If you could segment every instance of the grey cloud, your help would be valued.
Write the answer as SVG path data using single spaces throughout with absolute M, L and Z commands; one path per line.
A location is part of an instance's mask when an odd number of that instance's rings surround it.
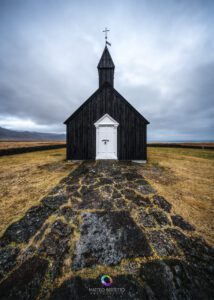
M 213 103 L 214 71 L 214 49 L 213 34 L 212 1 L 193 1 L 163 1 L 113 1 L 107 4 L 103 4 L 99 1 L 81 1 L 75 2 L 63 1 L 29 1 L 25 0 L 15 1 L 9 1 L 1 0 L 0 5 L 0 118 L 11 116 L 23 119 L 31 119 L 35 124 L 48 125 L 55 130 L 62 131 L 63 127 L 62 122 L 85 100 L 98 88 L 97 64 L 103 49 L 102 29 L 106 26 L 111 26 L 110 39 L 113 43 L 111 53 L 116 65 L 115 84 L 116 89 L 151 122 L 149 126 L 149 139 L 189 138 L 198 139 L 214 139 L 213 117 L 214 109 Z M 102 13 L 112 6 L 111 14 Z
M 201 139 L 205 138 L 212 139 L 214 130 L 214 123 L 213 119 L 214 113 L 214 63 L 209 63 L 211 64 L 199 65 L 193 69 L 188 71 L 184 70 L 180 71 L 178 75 L 173 77 L 173 81 L 176 81 L 176 85 L 173 88 L 172 93 L 167 94 L 167 96 L 163 96 L 160 90 L 151 86 L 125 87 L 124 92 L 131 100 L 130 102 L 152 122 L 149 126 L 150 138 L 157 132 L 162 131 L 166 131 L 166 140 L 167 138 L 167 132 L 176 131 L 191 136 L 191 134 L 196 133 L 196 138 Z

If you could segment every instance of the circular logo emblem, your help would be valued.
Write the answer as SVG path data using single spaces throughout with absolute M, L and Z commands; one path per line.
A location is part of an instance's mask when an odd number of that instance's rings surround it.
M 112 281 L 113 282 L 111 277 L 108 275 L 103 275 L 101 278 L 101 282 L 104 286 L 108 287 L 112 285 Z

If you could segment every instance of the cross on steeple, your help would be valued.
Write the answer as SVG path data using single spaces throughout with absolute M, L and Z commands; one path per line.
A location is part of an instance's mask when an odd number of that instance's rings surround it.
M 110 30 L 109 31 L 106 27 L 105 30 L 102 31 L 105 32 L 105 38 L 107 41 L 107 32 L 111 31 Z
M 106 29 L 102 31 L 105 33 L 105 38 L 106 44 L 111 45 L 107 40 L 108 36 L 107 38 L 107 34 L 110 30 L 106 28 L 104 28 Z

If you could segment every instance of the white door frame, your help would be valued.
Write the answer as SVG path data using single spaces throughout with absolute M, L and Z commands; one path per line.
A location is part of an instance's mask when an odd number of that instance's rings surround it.
M 94 124 L 96 128 L 96 160 L 99 159 L 118 159 L 117 152 L 117 128 L 119 125 L 119 123 L 115 120 L 108 114 L 104 114 L 99 120 L 97 120 Z M 102 127 L 108 127 L 113 127 L 114 131 L 114 155 L 113 155 L 110 157 L 103 157 L 99 155 L 99 128 Z

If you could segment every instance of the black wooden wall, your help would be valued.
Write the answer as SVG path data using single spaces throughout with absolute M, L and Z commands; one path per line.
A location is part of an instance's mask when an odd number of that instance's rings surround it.
M 119 124 L 117 131 L 118 137 L 117 136 L 118 146 L 118 160 L 143 160 L 147 159 L 146 134 L 147 126 L 148 122 L 118 93 L 109 84 L 108 86 L 104 86 L 100 89 L 90 98 L 65 122 L 67 126 L 67 159 L 78 160 L 95 159 L 96 155 L 96 130 L 94 123 L 106 113 L 113 117 Z

